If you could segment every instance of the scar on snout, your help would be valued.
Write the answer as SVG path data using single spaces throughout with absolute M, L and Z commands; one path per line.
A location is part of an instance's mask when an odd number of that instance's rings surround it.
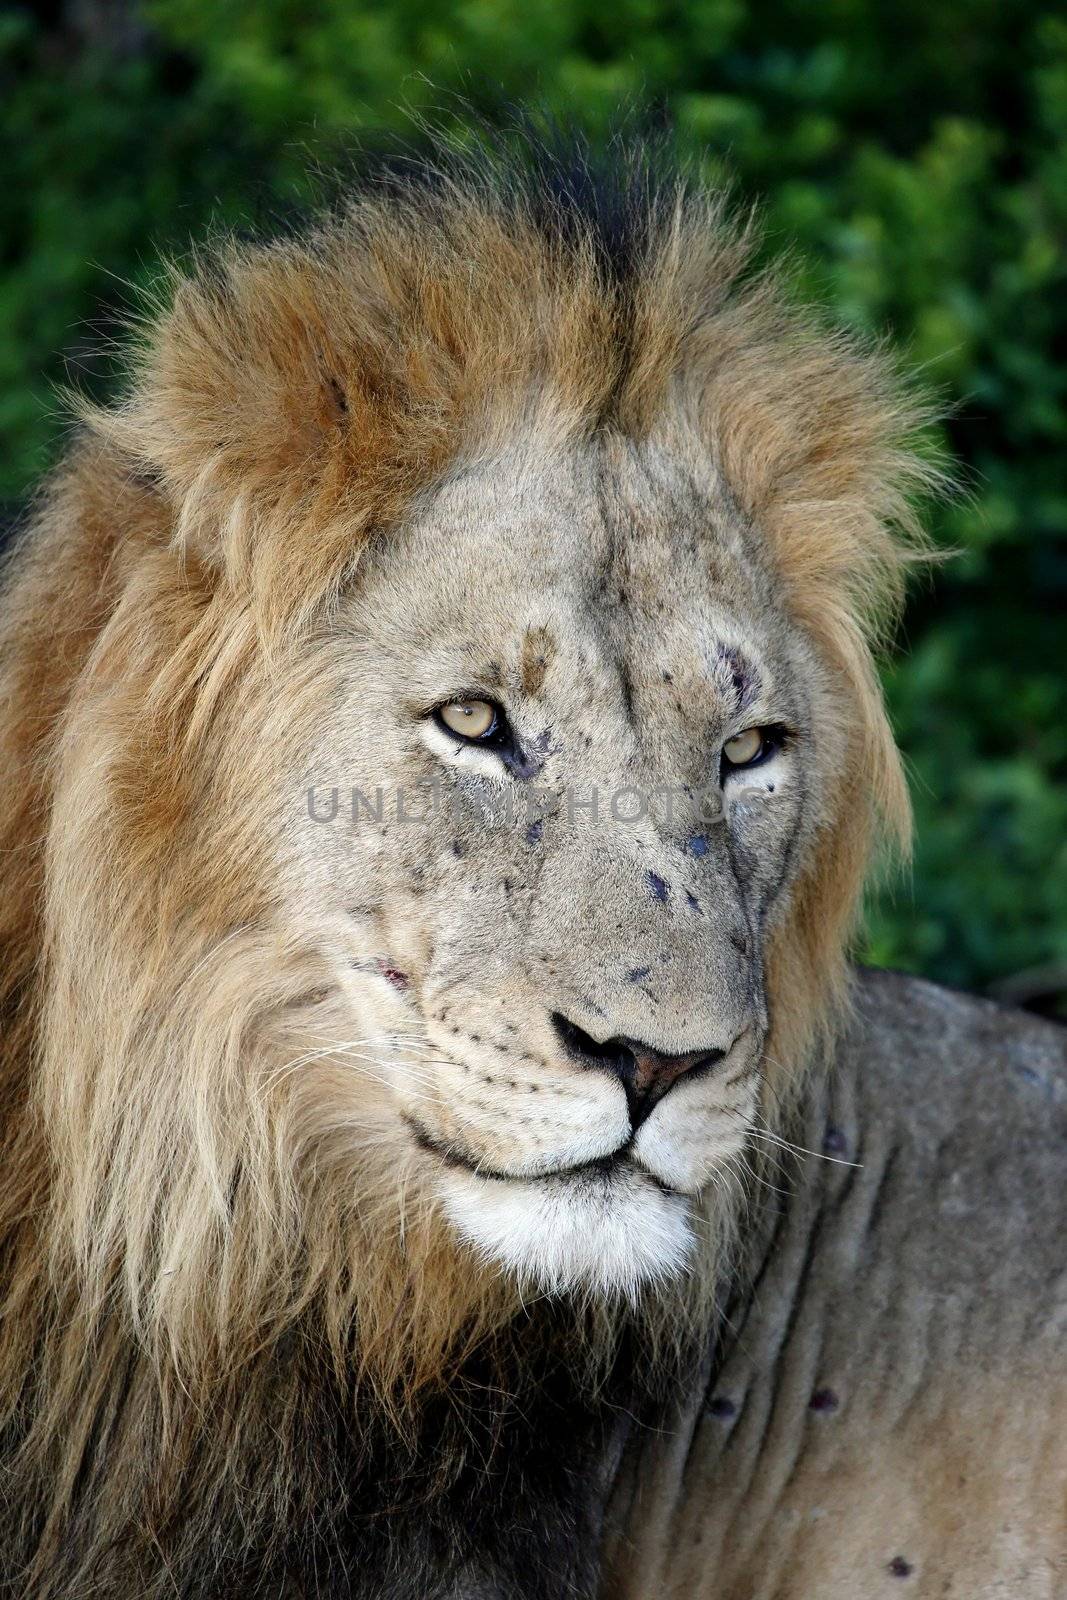
M 410 980 L 407 974 L 400 970 L 383 962 L 379 964 L 381 974 L 392 986 L 401 991 L 407 990 Z
M 903 1556 L 897 1555 L 888 1563 L 888 1570 L 892 1576 L 902 1579 L 909 1577 L 913 1571 L 913 1566 Z
M 627 976 L 629 982 L 634 983 L 638 982 L 649 975 L 650 968 L 646 966 L 634 968 L 628 971 Z
M 821 1388 L 814 1391 L 809 1402 L 809 1409 L 814 1412 L 828 1414 L 837 1410 L 840 1403 L 838 1395 L 831 1388 Z
M 710 1401 L 707 1408 L 708 1412 L 712 1417 L 723 1420 L 733 1419 L 737 1412 L 737 1405 L 735 1401 L 726 1396 L 715 1396 Z
M 828 1124 L 825 1131 L 822 1144 L 823 1152 L 830 1155 L 843 1155 L 847 1150 L 847 1140 L 843 1131 L 834 1124 Z
M 667 882 L 655 872 L 648 871 L 646 876 L 652 897 L 661 902 L 665 902 L 668 897 L 669 890 Z

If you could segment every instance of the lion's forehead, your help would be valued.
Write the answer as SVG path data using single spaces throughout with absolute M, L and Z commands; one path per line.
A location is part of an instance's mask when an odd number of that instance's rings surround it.
M 626 716 L 635 693 L 650 701 L 643 709 L 666 724 L 676 717 L 692 720 L 694 740 L 704 738 L 703 714 L 712 718 L 755 703 L 761 693 L 789 692 L 789 626 L 757 555 L 749 553 L 736 513 L 710 477 L 655 448 L 618 440 L 557 453 L 513 452 L 455 475 L 381 548 L 363 582 L 360 625 L 380 642 L 383 659 L 402 657 L 414 688 L 430 695 L 443 685 L 578 705 L 597 699 L 604 715 Z

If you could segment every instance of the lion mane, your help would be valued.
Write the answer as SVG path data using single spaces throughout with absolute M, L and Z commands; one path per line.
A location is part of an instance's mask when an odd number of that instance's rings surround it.
M 526 430 L 552 445 L 608 428 L 636 437 L 675 408 L 696 417 L 708 449 L 747 523 L 758 530 L 851 730 L 833 812 L 803 866 L 767 981 L 773 1024 L 767 1117 L 783 1115 L 844 993 L 844 950 L 878 831 L 906 839 L 909 807 L 871 658 L 917 545 L 910 502 L 929 475 L 908 443 L 920 414 L 882 356 L 827 331 L 793 306 L 775 276 L 752 270 L 753 230 L 730 220 L 722 201 L 679 177 L 655 182 L 641 156 L 614 151 L 608 180 L 545 152 L 490 159 L 439 152 L 428 164 L 407 163 L 351 192 L 342 205 L 297 238 L 223 244 L 174 272 L 131 343 L 125 396 L 111 410 L 81 406 L 81 427 L 43 493 L 8 565 L 0 624 L 0 1426 L 3 1430 L 3 1574 L 19 1593 L 264 1594 L 271 1573 L 299 1573 L 311 1593 L 341 1528 L 354 1549 L 376 1507 L 416 1532 L 412 1509 L 457 1494 L 473 1473 L 496 1477 L 506 1515 L 530 1477 L 486 1470 L 544 1395 L 573 1395 L 589 1417 L 628 1348 L 658 1334 L 673 1349 L 679 1308 L 527 1307 L 501 1278 L 473 1269 L 429 1212 L 405 1213 L 401 1194 L 379 1182 L 354 1196 L 332 1182 L 331 1151 L 346 1133 L 308 1100 L 298 1078 L 260 1069 L 300 1041 L 288 1018 L 320 980 L 313 954 L 273 936 L 271 868 L 260 838 L 263 799 L 276 777 L 271 729 L 304 718 L 310 726 L 324 688 L 302 674 L 302 644 L 353 579 L 366 541 L 387 533 L 457 458 L 477 459 Z M 455 1527 L 483 1526 L 474 1490 L 452 1519 Z M 560 1526 L 582 1533 L 559 1489 Z

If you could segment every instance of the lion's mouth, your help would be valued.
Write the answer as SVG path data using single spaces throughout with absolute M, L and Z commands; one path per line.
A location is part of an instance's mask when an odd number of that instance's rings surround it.
M 588 1178 L 608 1180 L 623 1169 L 638 1173 L 666 1194 L 676 1193 L 671 1187 L 632 1157 L 633 1133 L 611 1152 L 585 1161 L 541 1169 L 535 1172 L 513 1172 L 491 1166 L 453 1145 L 438 1140 L 410 1114 L 405 1114 L 404 1120 L 417 1145 L 449 1167 L 462 1170 L 484 1181 L 523 1184 L 546 1182 L 551 1180 Z

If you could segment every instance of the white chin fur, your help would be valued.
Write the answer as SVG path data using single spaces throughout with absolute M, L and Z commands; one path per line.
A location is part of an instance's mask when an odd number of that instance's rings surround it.
M 585 1173 L 526 1182 L 486 1179 L 452 1169 L 440 1175 L 440 1193 L 449 1221 L 485 1260 L 499 1263 L 540 1293 L 587 1290 L 603 1296 L 633 1298 L 642 1285 L 678 1276 L 685 1271 L 695 1244 L 688 1203 L 682 1196 L 667 1194 L 634 1170 L 609 1174 Z

